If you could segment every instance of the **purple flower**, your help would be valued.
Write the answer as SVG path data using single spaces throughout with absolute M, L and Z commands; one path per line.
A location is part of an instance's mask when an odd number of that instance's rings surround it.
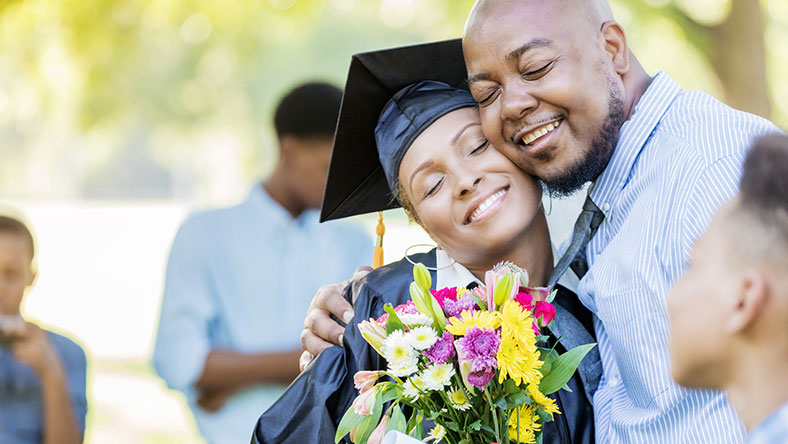
M 500 347 L 500 334 L 495 330 L 483 328 L 474 328 L 466 334 L 466 336 L 458 340 L 464 359 L 472 362 L 468 380 L 473 386 L 482 387 L 486 385 L 494 375 L 497 368 L 497 362 L 496 355 Z
M 453 343 L 454 336 L 446 330 L 441 339 L 440 339 L 428 349 L 423 354 L 430 360 L 430 364 L 442 364 L 448 361 L 455 356 L 455 351 Z
M 473 311 L 478 308 L 475 300 L 470 296 L 465 296 L 456 301 L 445 299 L 443 304 L 444 311 L 448 317 L 460 317 L 462 311 L 466 310 Z
M 495 375 L 495 369 L 491 369 L 483 372 L 471 372 L 468 376 L 468 382 L 474 386 L 482 388 L 486 386 Z

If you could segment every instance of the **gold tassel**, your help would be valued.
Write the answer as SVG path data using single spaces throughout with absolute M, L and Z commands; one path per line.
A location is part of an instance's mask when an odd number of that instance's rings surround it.
M 379 211 L 379 217 L 378 222 L 376 228 L 376 245 L 374 251 L 372 266 L 373 269 L 383 266 L 384 260 L 383 241 L 383 237 L 385 233 L 385 226 L 383 222 L 382 211 Z

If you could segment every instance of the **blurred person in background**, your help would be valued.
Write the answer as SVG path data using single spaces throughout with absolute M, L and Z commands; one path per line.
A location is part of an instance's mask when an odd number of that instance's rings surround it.
M 86 393 L 86 358 L 82 348 L 67 338 L 43 329 L 34 323 L 28 322 L 20 316 L 20 305 L 25 294 L 37 278 L 34 264 L 35 246 L 33 235 L 24 223 L 17 219 L 0 215 L 0 444 L 74 444 L 82 442 L 87 408 Z
M 668 300 L 671 328 L 670 346 L 673 376 L 678 383 L 687 387 L 727 391 L 728 398 L 750 433 L 748 444 L 788 444 L 788 305 L 788 175 L 788 137 L 775 135 L 759 139 L 746 157 L 740 193 L 718 211 L 706 232 L 695 244 L 687 272 L 673 287 Z
M 248 442 L 257 416 L 272 404 L 299 372 L 298 359 L 301 352 L 299 336 L 311 297 L 322 284 L 348 276 L 358 267 L 371 261 L 372 240 L 359 229 L 339 223 L 319 224 L 318 217 L 342 95 L 342 90 L 325 83 L 306 83 L 285 94 L 275 110 L 274 125 L 278 136 L 279 158 L 271 177 L 254 186 L 247 200 L 237 206 L 194 214 L 184 222 L 174 240 L 167 267 L 159 328 L 153 361 L 156 370 L 169 386 L 185 394 L 201 432 L 209 443 L 216 444 Z

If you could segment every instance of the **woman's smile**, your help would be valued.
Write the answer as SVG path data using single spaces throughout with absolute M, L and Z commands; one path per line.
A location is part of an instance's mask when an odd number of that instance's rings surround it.
M 468 211 L 463 225 L 468 225 L 474 223 L 478 223 L 492 216 L 502 205 L 508 194 L 509 189 L 509 185 L 499 188 L 477 198 L 472 204 Z

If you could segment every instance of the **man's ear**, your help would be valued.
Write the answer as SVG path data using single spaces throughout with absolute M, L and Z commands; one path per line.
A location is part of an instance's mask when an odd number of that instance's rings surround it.
M 608 21 L 603 23 L 600 33 L 603 40 L 604 49 L 609 59 L 612 63 L 614 68 L 619 75 L 625 75 L 630 69 L 630 56 L 625 33 L 622 27 L 617 23 L 613 21 Z
M 750 270 L 743 274 L 740 285 L 736 293 L 736 298 L 731 305 L 731 307 L 725 327 L 727 332 L 732 334 L 744 332 L 750 328 L 761 317 L 769 302 L 771 288 L 767 277 L 761 270 Z

